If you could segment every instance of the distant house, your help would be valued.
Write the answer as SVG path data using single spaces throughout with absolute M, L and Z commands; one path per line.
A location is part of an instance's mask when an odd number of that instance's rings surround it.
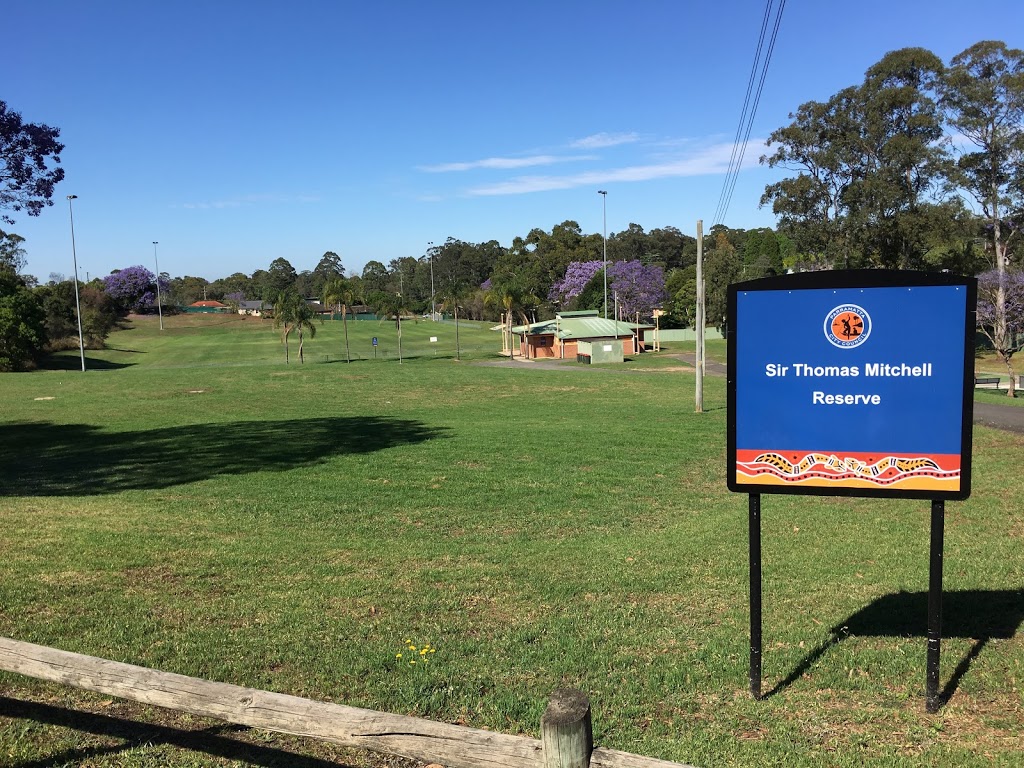
M 267 302 L 261 300 L 253 301 L 247 301 L 243 300 L 238 302 L 238 314 L 256 316 L 262 316 L 263 313 L 272 311 L 273 305 Z
M 576 312 L 560 312 L 554 319 L 511 328 L 512 333 L 519 337 L 519 354 L 527 358 L 576 359 L 577 353 L 584 351 L 588 344 L 600 342 L 616 342 L 615 346 L 622 345 L 622 354 L 629 356 L 645 350 L 645 332 L 655 328 L 651 325 L 630 323 L 601 318 L 595 309 Z
M 230 311 L 230 307 L 227 305 L 215 300 L 201 300 L 191 304 L 184 309 L 188 313 L 211 313 L 226 312 Z

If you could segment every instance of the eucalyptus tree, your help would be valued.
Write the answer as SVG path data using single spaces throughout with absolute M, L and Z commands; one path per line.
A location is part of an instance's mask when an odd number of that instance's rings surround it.
M 999 271 L 992 269 L 978 276 L 978 290 L 977 313 L 978 328 L 989 341 L 997 356 L 1006 368 L 1009 375 L 1008 397 L 1016 397 L 1012 357 L 1024 347 L 1024 271 L 1016 270 Z
M 272 261 L 266 273 L 266 284 L 272 295 L 275 296 L 294 288 L 298 275 L 295 269 L 288 260 L 282 257 L 278 257 Z
M 327 283 L 337 279 L 344 279 L 345 269 L 338 254 L 332 251 L 326 251 L 312 272 L 311 279 L 312 294 L 319 296 L 323 291 Z
M 938 102 L 938 90 L 944 69 L 941 59 L 923 48 L 907 48 L 888 53 L 867 71 L 863 84 L 844 89 L 824 103 L 810 102 L 799 107 L 792 124 L 772 133 L 769 140 L 775 152 L 762 158 L 762 163 L 795 171 L 797 175 L 768 186 L 762 198 L 780 217 L 780 229 L 795 240 L 798 249 L 813 254 L 823 267 L 877 266 L 903 269 L 924 267 L 934 224 L 942 217 L 956 217 L 962 206 L 949 198 L 947 181 L 951 165 Z
M 986 284 L 991 293 L 991 333 L 990 337 L 996 352 L 1013 348 L 1011 325 L 1016 321 L 1008 311 L 1007 276 L 1010 248 L 1019 237 L 1024 199 L 1024 51 L 1007 48 L 1003 42 L 985 41 L 973 45 L 952 59 L 942 86 L 942 100 L 950 126 L 970 142 L 962 147 L 957 161 L 955 181 L 980 207 L 984 225 L 984 235 L 993 258 L 995 275 Z

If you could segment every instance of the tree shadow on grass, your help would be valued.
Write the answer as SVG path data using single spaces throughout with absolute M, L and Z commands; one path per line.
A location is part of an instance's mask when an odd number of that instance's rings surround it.
M 940 694 L 943 705 L 950 700 L 972 664 L 991 639 L 1012 639 L 1024 621 L 1024 590 L 967 590 L 943 592 L 942 637 L 971 639 L 975 641 L 968 653 L 961 659 Z M 832 648 L 848 636 L 881 637 L 927 638 L 928 592 L 900 592 L 880 597 L 830 629 L 830 637 L 808 653 L 786 678 L 765 694 L 767 698 L 792 685 Z M 925 654 L 926 646 L 922 642 L 921 653 Z
M 56 752 L 46 757 L 14 764 L 14 768 L 55 768 L 71 764 L 89 763 L 95 759 L 120 753 L 143 745 L 162 744 L 256 766 L 288 766 L 292 768 L 345 768 L 338 763 L 313 757 L 306 757 L 284 749 L 245 742 L 221 734 L 248 731 L 246 727 L 222 724 L 196 731 L 183 730 L 169 726 L 138 722 L 111 716 L 88 713 L 40 703 L 22 701 L 0 696 L 0 716 L 28 720 L 120 740 L 121 744 L 110 746 L 86 747 Z
M 4 477 L 0 484 L 0 496 L 42 496 L 97 495 L 131 490 L 158 489 L 204 480 L 219 475 L 283 470 L 325 462 L 333 456 L 365 453 L 445 437 L 448 428 L 430 427 L 418 421 L 372 417 L 335 417 L 281 421 L 210 423 L 140 431 L 111 433 L 87 424 L 19 423 L 0 425 L 0 464 Z
M 81 359 L 77 356 L 73 358 L 61 356 L 62 357 L 50 357 L 43 360 L 38 364 L 38 369 L 44 371 L 63 371 L 81 373 Z M 118 370 L 131 367 L 137 364 L 133 362 L 127 363 L 120 363 L 86 356 L 86 373 L 93 371 Z

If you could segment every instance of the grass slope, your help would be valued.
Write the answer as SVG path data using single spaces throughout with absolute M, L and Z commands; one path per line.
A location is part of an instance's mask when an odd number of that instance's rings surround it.
M 977 428 L 973 497 L 947 506 L 943 685 L 951 700 L 939 715 L 926 715 L 923 705 L 929 507 L 922 502 L 764 497 L 765 702 L 747 695 L 747 499 L 724 490 L 725 391 L 721 378 L 706 382 L 707 413 L 693 413 L 693 378 L 669 357 L 650 355 L 624 367 L 477 366 L 496 357 L 499 335 L 480 328 L 459 329 L 465 362 L 455 362 L 454 329 L 424 322 L 403 329 L 404 364 L 398 365 L 392 325 L 350 324 L 351 343 L 365 359 L 345 365 L 340 323 L 324 325 L 307 345 L 307 359 L 330 363 L 285 366 L 279 340 L 266 322 L 229 318 L 171 318 L 162 334 L 148 318 L 111 338 L 108 351 L 89 353 L 90 371 L 54 370 L 3 376 L 0 430 L 0 635 L 194 676 L 534 736 L 549 691 L 560 686 L 580 687 L 592 696 L 597 741 L 605 746 L 701 765 L 1018 765 L 1024 746 L 1024 565 L 1021 554 L 1022 436 Z M 208 723 L 0 674 L 0 764 L 192 765 L 287 764 L 321 768 L 321 759 L 369 759 L 268 734 L 239 734 L 248 745 L 232 752 Z M 149 730 L 104 727 L 111 715 L 153 723 Z M 167 725 L 206 734 L 198 743 L 159 729 Z M 100 713 L 84 721 L 61 715 L 63 706 Z M 282 748 L 320 757 L 285 759 Z

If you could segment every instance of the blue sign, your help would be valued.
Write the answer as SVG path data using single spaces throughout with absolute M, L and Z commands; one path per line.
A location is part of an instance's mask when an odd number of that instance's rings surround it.
M 976 291 L 974 279 L 924 273 L 874 270 L 807 273 L 730 285 L 729 346 L 729 489 L 736 491 L 965 499 L 970 490 L 970 444 L 973 395 L 973 343 Z
M 372 337 L 372 346 L 376 347 L 377 345 L 378 347 L 378 341 L 377 337 Z

